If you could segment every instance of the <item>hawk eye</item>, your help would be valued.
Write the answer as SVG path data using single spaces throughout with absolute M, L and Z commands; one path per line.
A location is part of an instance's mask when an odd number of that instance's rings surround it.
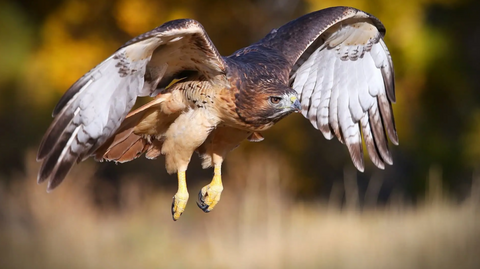
M 278 104 L 281 100 L 283 98 L 279 97 L 272 96 L 271 98 L 270 96 L 270 102 L 273 104 Z

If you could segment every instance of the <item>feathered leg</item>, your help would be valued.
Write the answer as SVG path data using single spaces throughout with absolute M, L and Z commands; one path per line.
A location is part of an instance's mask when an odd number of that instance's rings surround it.
M 178 220 L 183 213 L 185 209 L 186 205 L 188 201 L 189 195 L 187 188 L 186 181 L 186 171 L 179 171 L 177 172 L 178 182 L 178 189 L 176 194 L 174 195 L 172 205 L 172 216 L 174 221 Z

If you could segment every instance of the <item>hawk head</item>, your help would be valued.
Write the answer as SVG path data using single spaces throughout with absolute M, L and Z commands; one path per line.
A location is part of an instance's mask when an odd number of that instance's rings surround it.
M 301 107 L 297 92 L 291 88 L 286 86 L 277 86 L 260 89 L 259 88 L 249 90 L 241 91 L 236 95 L 236 111 L 242 121 L 256 128 L 268 128 L 292 112 L 299 111 Z

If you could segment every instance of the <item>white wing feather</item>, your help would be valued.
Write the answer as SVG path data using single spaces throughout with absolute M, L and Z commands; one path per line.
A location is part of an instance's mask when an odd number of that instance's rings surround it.
M 367 21 L 356 22 L 344 23 L 334 31 L 327 32 L 322 36 L 326 39 L 323 43 L 313 42 L 317 47 L 308 58 L 303 54 L 304 63 L 300 65 L 292 75 L 293 81 L 292 86 L 300 95 L 302 106 L 302 114 L 309 119 L 314 127 L 320 129 L 327 139 L 331 139 L 334 134 L 341 142 L 346 144 L 355 165 L 360 171 L 364 170 L 362 147 L 362 133 L 370 156 L 375 165 L 383 169 L 385 163 L 392 164 L 385 133 L 386 129 L 392 142 L 398 145 L 398 140 L 394 125 L 391 109 L 391 102 L 394 97 L 389 95 L 389 87 L 393 87 L 393 68 L 390 55 L 377 28 Z

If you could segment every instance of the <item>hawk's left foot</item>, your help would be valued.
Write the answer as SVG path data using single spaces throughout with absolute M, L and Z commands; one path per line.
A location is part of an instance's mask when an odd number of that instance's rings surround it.
M 223 188 L 221 177 L 220 166 L 215 166 L 215 174 L 210 184 L 207 185 L 202 188 L 198 195 L 197 205 L 198 205 L 200 209 L 207 213 L 211 211 L 216 205 L 219 202 Z
M 211 211 L 216 205 L 219 201 L 223 190 L 223 186 L 221 184 L 219 185 L 212 185 L 212 183 L 207 185 L 202 188 L 198 195 L 198 199 L 197 204 L 198 205 L 200 209 L 207 213 Z

